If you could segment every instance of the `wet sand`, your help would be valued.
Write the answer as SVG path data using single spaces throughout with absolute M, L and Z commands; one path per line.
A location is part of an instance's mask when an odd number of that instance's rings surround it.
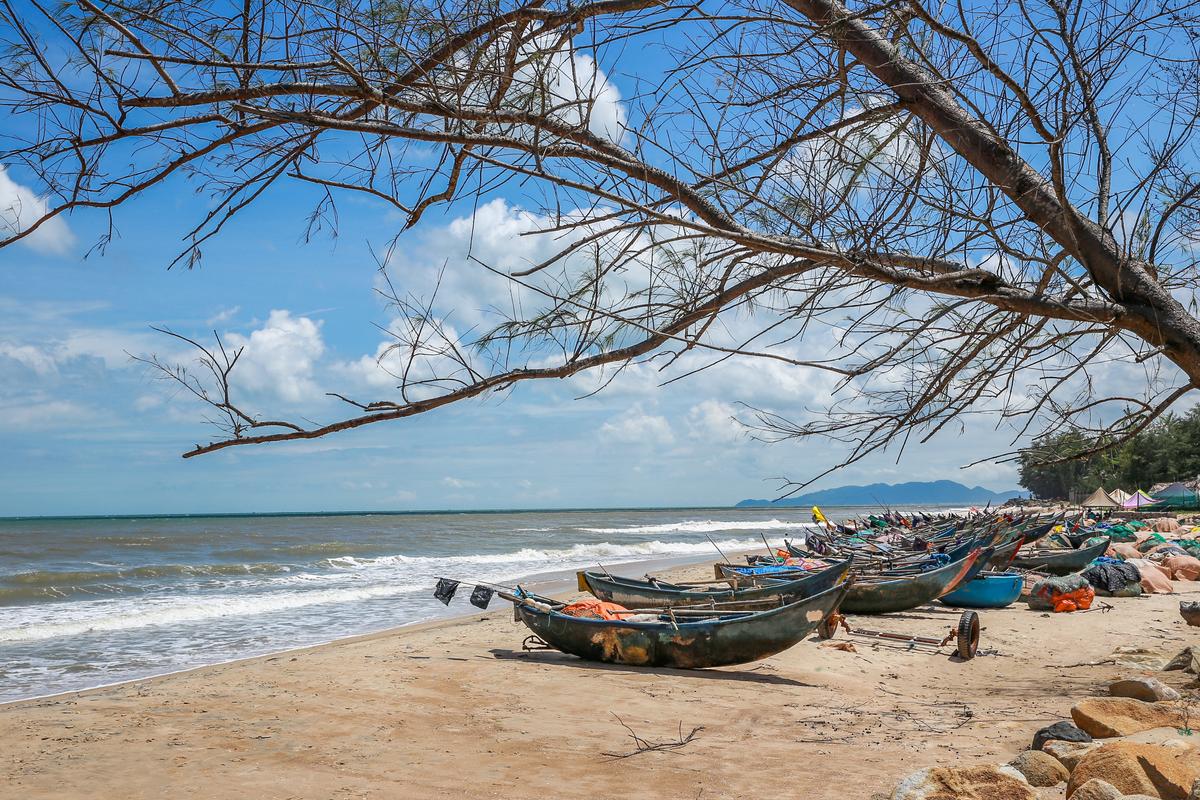
M 1066 717 L 1075 698 L 1100 693 L 1108 680 L 1146 671 L 1112 662 L 1117 647 L 1143 648 L 1169 657 L 1187 644 L 1200 645 L 1200 629 L 1186 627 L 1178 613 L 1179 600 L 1200 597 L 1200 583 L 1176 583 L 1179 594 L 1105 600 L 1114 610 L 1052 615 L 1029 611 L 1023 604 L 982 614 L 981 656 L 971 661 L 849 637 L 857 653 L 820 646 L 815 638 L 757 664 L 702 671 L 627 668 L 589 663 L 552 651 L 522 651 L 527 630 L 500 599 L 485 613 L 120 685 L 0 706 L 0 796 L 27 798 L 423 798 L 427 797 L 868 798 L 921 766 L 1005 761 L 1027 746 L 1035 728 Z M 852 625 L 941 636 L 960 612 L 934 604 L 905 614 L 851 619 Z M 669 741 L 700 727 L 691 743 L 672 751 L 637 753 L 626 726 L 648 741 Z M 694 565 L 670 570 L 672 576 L 709 577 L 712 568 Z M 1191 678 L 1177 672 L 1158 675 L 1176 686 Z

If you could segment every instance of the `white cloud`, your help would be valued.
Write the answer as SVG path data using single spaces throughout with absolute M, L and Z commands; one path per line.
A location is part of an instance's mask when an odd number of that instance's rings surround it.
M 499 90 L 504 89 L 503 108 L 550 116 L 574 127 L 586 121 L 589 130 L 614 142 L 620 142 L 625 133 L 626 114 L 618 91 L 591 57 L 576 51 L 571 42 L 562 42 L 554 32 L 533 37 L 519 47 L 516 56 L 519 65 L 515 72 L 508 68 L 511 42 L 510 34 L 500 34 L 486 54 L 460 54 L 457 63 L 440 72 L 441 88 L 432 93 L 444 102 L 453 103 L 461 100 L 465 81 L 472 83 L 466 92 L 468 102 L 487 105 Z M 519 138 L 531 138 L 536 132 L 529 126 L 508 125 L 496 127 L 507 135 Z M 478 59 L 492 59 L 491 68 L 481 67 Z M 502 74 L 509 85 L 501 87 Z
M 411 401 L 438 395 L 458 386 L 456 379 L 470 380 L 460 362 L 449 349 L 456 348 L 463 354 L 471 349 L 470 344 L 463 342 L 454 326 L 443 320 L 422 321 L 396 316 L 386 329 L 394 335 L 378 344 L 373 355 L 365 355 L 353 361 L 334 363 L 331 370 L 335 377 L 350 380 L 349 391 L 391 391 L 390 399 L 394 399 L 398 386 L 405 385 L 404 397 Z
M 737 409 L 730 404 L 713 399 L 708 399 L 691 407 L 686 417 L 691 437 L 706 443 L 721 444 L 732 444 L 746 441 L 746 431 L 737 421 Z
M 474 213 L 455 218 L 443 225 L 422 226 L 408 235 L 390 259 L 387 268 L 391 283 L 398 292 L 426 300 L 436 295 L 437 308 L 448 315 L 452 312 L 454 321 L 464 327 L 490 327 L 499 321 L 497 314 L 543 301 L 536 293 L 523 289 L 503 275 L 484 268 L 483 264 L 501 273 L 520 271 L 548 259 L 583 234 L 540 234 L 535 232 L 552 224 L 551 219 L 509 204 L 501 197 L 477 207 Z M 386 284 L 381 283 L 379 289 L 387 291 Z
M 48 206 L 45 200 L 30 189 L 18 183 L 11 178 L 4 167 L 0 164 L 0 237 L 7 237 L 27 229 L 47 212 Z M 41 225 L 36 231 L 20 241 L 32 249 L 43 253 L 59 255 L 69 252 L 75 242 L 75 238 L 62 216 L 57 216 Z
M 294 403 L 313 400 L 320 394 L 314 379 L 314 370 L 325 349 L 321 333 L 322 322 L 305 317 L 294 317 L 289 310 L 272 310 L 264 326 L 251 332 L 249 336 L 233 333 L 226 337 L 227 347 L 246 347 L 234 374 L 234 382 L 241 388 L 252 392 L 277 396 L 286 401 Z
M 39 396 L 8 400 L 0 400 L 0 429 L 15 431 L 70 427 L 84 423 L 91 419 L 94 415 L 87 407 L 73 401 L 49 399 Z
M 30 369 L 40 376 L 47 376 L 57 373 L 57 362 L 53 355 L 41 348 L 31 345 L 24 345 L 0 343 L 0 358 L 7 358 L 17 362 Z
M 206 325 L 210 327 L 223 324 L 228 322 L 232 319 L 242 310 L 239 304 L 234 306 L 222 309 L 206 320 Z
M 65 336 L 55 347 L 56 357 L 61 361 L 83 357 L 96 358 L 102 360 L 108 369 L 128 368 L 134 364 L 131 357 L 155 353 L 166 356 L 164 349 L 174 343 L 159 334 L 148 333 L 132 333 L 114 329 L 92 328 L 76 328 L 67 332 Z
M 849 188 L 867 189 L 874 178 L 886 180 L 911 174 L 918 160 L 919 144 L 902 117 L 890 116 L 865 122 L 843 129 L 832 135 L 804 142 L 789 155 L 780 172 L 797 185 L 821 195 L 839 196 Z M 865 109 L 859 106 L 847 106 L 840 117 L 844 120 L 860 115 Z M 884 102 L 884 98 L 867 98 L 865 106 L 873 108 Z
M 476 483 L 472 481 L 458 478 L 451 476 L 447 476 L 442 479 L 442 484 L 453 489 L 460 490 L 475 487 Z
M 166 401 L 164 397 L 160 395 L 150 394 L 144 394 L 137 397 L 134 402 L 134 408 L 141 413 L 162 406 Z
M 598 432 L 602 440 L 630 444 L 637 444 L 653 446 L 668 446 L 674 443 L 675 439 L 673 430 L 665 417 L 646 413 L 637 405 L 626 412 L 603 423 Z
M 619 144 L 626 131 L 626 115 L 619 92 L 591 57 L 575 53 L 568 59 L 565 53 L 560 52 L 552 59 L 546 84 L 551 104 L 571 103 L 563 117 L 570 125 L 581 122 L 580 106 L 573 103 L 579 98 L 591 102 L 586 111 L 588 115 L 588 129 L 593 133 Z
M 14 323 L 10 317 L 10 324 L 0 331 L 0 335 L 10 340 L 0 343 L 0 357 L 13 360 L 32 370 L 41 378 L 51 377 L 66 369 L 73 362 L 90 359 L 99 359 L 107 369 L 125 369 L 136 365 L 131 356 L 157 352 L 167 356 L 163 348 L 171 343 L 155 333 L 133 333 L 119 329 L 75 326 L 71 321 L 41 320 L 21 320 Z M 169 354 L 172 359 L 178 357 L 182 350 Z

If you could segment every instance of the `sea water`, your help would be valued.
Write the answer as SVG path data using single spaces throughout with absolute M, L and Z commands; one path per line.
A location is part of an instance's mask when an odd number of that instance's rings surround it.
M 312 644 L 473 610 L 464 600 L 473 580 L 513 583 L 530 575 L 648 559 L 716 557 L 712 542 L 727 552 L 763 547 L 762 534 L 777 546 L 785 537 L 801 542 L 811 523 L 806 509 L 703 509 L 305 515 L 204 516 L 142 518 L 0 519 L 0 701 L 73 690 Z M 439 576 L 463 579 L 468 584 L 448 608 L 430 596 Z M 835 519 L 865 510 L 832 508 L 826 512 Z

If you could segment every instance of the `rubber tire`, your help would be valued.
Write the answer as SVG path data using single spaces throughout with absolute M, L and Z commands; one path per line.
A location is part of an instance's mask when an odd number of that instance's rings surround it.
M 977 653 L 980 635 L 980 625 L 978 612 L 971 610 L 967 610 L 962 613 L 959 620 L 956 637 L 957 647 L 957 653 L 962 660 L 972 660 Z

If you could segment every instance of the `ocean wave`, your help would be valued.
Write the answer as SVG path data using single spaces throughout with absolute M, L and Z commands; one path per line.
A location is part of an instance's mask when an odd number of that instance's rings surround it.
M 339 555 L 371 552 L 379 549 L 378 545 L 340 541 L 326 541 L 322 542 L 306 542 L 288 545 L 265 545 L 261 547 L 244 547 L 222 550 L 216 554 L 220 556 L 233 559 L 247 559 L 251 560 L 270 557 L 290 556 L 294 557 Z
M 775 519 L 769 520 L 734 520 L 730 521 L 708 520 L 685 521 L 653 525 L 606 528 L 579 528 L 584 531 L 602 534 L 653 534 L 677 532 L 690 533 L 702 533 L 738 530 L 759 530 L 764 531 L 787 530 L 810 530 L 820 527 L 810 522 L 788 522 Z
M 142 594 L 123 600 L 111 599 L 21 608 L 22 614 L 10 614 L 0 622 L 0 643 L 30 641 L 200 622 L 226 617 L 244 617 L 334 603 L 342 604 L 430 591 L 436 575 L 510 584 L 532 574 L 656 556 L 686 556 L 714 552 L 711 543 L 654 540 L 629 543 L 579 544 L 562 549 L 523 549 L 507 553 L 448 556 L 415 556 L 397 555 L 362 559 L 349 556 L 329 560 L 342 568 L 340 586 L 336 570 L 322 575 L 299 573 L 283 577 L 267 577 L 257 586 L 258 590 L 194 595 L 150 596 Z M 762 546 L 757 539 L 725 539 L 715 543 L 728 553 Z
M 198 622 L 225 617 L 241 617 L 288 610 L 329 603 L 341 603 L 394 596 L 417 591 L 421 586 L 376 585 L 372 587 L 265 593 L 250 595 L 213 595 L 201 598 L 172 598 L 152 603 L 141 603 L 120 609 L 110 600 L 104 609 L 92 609 L 102 612 L 87 618 L 52 620 L 0 629 L 0 643 L 27 642 L 96 633 L 124 631 L 142 628 Z
M 641 542 L 577 544 L 567 548 L 551 549 L 522 548 L 516 551 L 492 554 L 473 554 L 450 556 L 412 556 L 400 554 L 369 558 L 346 556 L 328 559 L 324 563 L 331 567 L 347 569 L 381 566 L 402 565 L 508 564 L 525 563 L 556 566 L 564 562 L 576 562 L 591 563 L 598 559 L 714 553 L 713 545 L 708 542 L 650 540 Z M 715 543 L 724 550 L 741 550 L 763 546 L 760 539 L 726 539 Z
M 25 603 L 63 600 L 82 597 L 94 597 L 126 593 L 124 588 L 113 584 L 95 584 L 80 586 L 40 586 L 0 587 L 0 607 Z
M 93 583 L 105 583 L 125 580 L 163 577 L 210 576 L 227 576 L 286 573 L 293 568 L 287 565 L 271 563 L 252 563 L 248 564 L 167 564 L 92 570 L 35 570 L 0 576 L 0 582 L 14 586 L 61 587 Z

